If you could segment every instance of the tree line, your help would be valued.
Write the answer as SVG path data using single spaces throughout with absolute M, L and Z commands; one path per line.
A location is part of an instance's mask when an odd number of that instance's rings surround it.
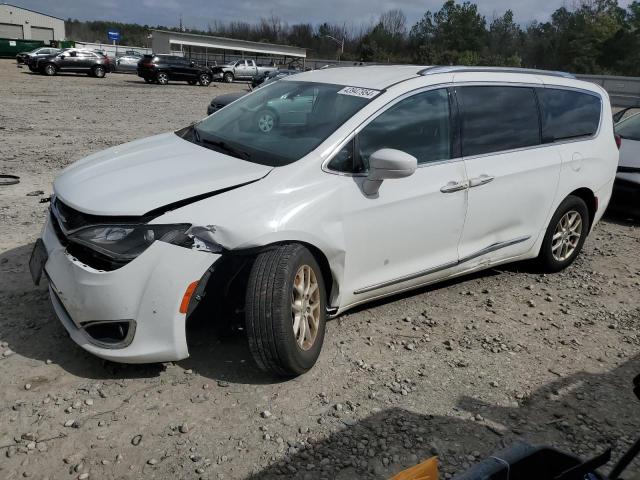
M 280 43 L 307 48 L 309 58 L 339 58 L 350 61 L 415 63 L 434 65 L 495 65 L 563 70 L 575 73 L 610 74 L 640 76 L 640 1 L 634 1 L 625 9 L 615 0 L 580 0 L 571 7 L 559 7 L 546 22 L 533 21 L 524 26 L 515 22 L 513 12 L 509 9 L 501 15 L 488 19 L 480 13 L 476 4 L 468 1 L 459 3 L 454 0 L 446 0 L 439 10 L 426 12 L 415 24 L 409 25 L 403 12 L 398 9 L 389 10 L 369 24 L 341 23 L 299 23 L 290 25 L 275 14 L 253 23 L 239 21 L 213 21 L 204 29 L 128 24 L 113 22 L 67 20 L 68 38 L 80 41 L 105 40 L 107 27 L 121 29 L 121 44 L 150 46 L 149 29 L 155 28 L 273 43 Z

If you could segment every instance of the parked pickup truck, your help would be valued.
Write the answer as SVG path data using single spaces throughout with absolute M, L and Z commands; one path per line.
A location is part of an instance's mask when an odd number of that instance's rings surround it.
M 238 80 L 251 80 L 256 76 L 260 74 L 267 74 L 277 69 L 275 66 L 258 66 L 254 60 L 239 60 L 226 65 L 218 66 L 212 68 L 215 81 L 216 80 L 223 80 L 228 83 L 230 83 L 237 79 Z

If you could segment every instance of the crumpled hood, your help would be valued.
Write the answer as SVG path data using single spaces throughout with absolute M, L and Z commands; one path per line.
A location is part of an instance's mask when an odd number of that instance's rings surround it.
M 273 168 L 238 159 L 191 143 L 172 133 L 166 133 L 121 145 L 96 153 L 76 162 L 63 170 L 54 182 L 54 194 L 64 203 L 75 209 L 88 214 L 114 216 L 140 215 L 176 202 L 230 188 L 261 179 L 270 172 Z

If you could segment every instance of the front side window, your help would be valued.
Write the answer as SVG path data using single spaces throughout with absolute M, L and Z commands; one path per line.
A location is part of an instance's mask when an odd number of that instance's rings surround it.
M 586 93 L 563 89 L 541 88 L 537 91 L 540 102 L 542 117 L 542 127 L 543 139 L 545 143 L 567 139 L 591 136 L 595 134 L 599 126 L 601 111 L 601 102 L 599 97 Z
M 461 109 L 462 127 L 462 150 L 463 156 L 472 156 L 538 145 L 541 143 L 538 111 L 534 90 L 526 87 L 483 86 L 456 87 L 456 94 Z
M 312 151 L 339 127 L 381 92 L 369 89 L 356 89 L 339 85 L 310 82 L 287 81 L 283 80 L 261 88 L 223 108 L 194 126 L 177 132 L 183 138 L 203 146 L 249 161 L 271 166 L 283 166 L 294 162 Z
M 355 140 L 342 149 L 329 163 L 329 168 L 341 172 L 358 173 L 367 172 L 370 155 L 379 149 L 390 148 L 403 151 L 417 158 L 419 165 L 451 158 L 451 126 L 449 97 L 447 89 L 437 89 L 417 94 L 402 100 L 385 111 L 368 124 L 357 136 Z

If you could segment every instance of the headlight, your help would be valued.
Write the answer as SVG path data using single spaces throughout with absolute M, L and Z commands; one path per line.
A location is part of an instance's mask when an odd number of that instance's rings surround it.
M 121 261 L 130 261 L 138 256 L 156 240 L 188 248 L 218 253 L 222 251 L 222 247 L 216 243 L 212 236 L 213 227 L 193 227 L 189 224 L 145 224 L 125 225 L 98 225 L 83 229 L 69 236 L 70 241 L 83 245 L 111 258 Z

